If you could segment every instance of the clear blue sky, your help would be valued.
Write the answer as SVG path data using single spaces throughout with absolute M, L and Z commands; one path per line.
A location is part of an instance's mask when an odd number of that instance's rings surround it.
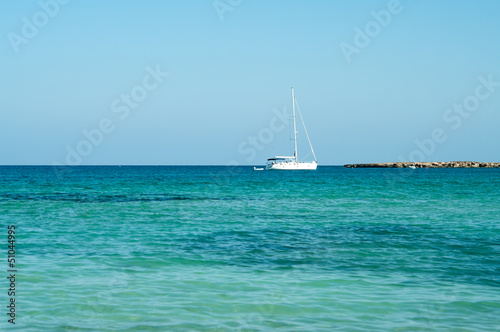
M 202 1 L 70 1 L 63 5 L 55 0 L 29 1 L 4 0 L 0 12 L 0 164 L 195 164 L 264 164 L 268 156 L 290 154 L 290 129 L 281 130 L 282 120 L 277 121 L 276 111 L 291 110 L 290 88 L 293 84 L 320 165 L 335 165 L 354 162 L 383 162 L 403 159 L 500 161 L 500 83 L 500 47 L 500 1 L 387 1 L 290 1 L 238 0 Z M 303 139 L 299 147 L 299 156 L 306 157 Z M 136 102 L 124 99 L 134 91 Z M 359 37 L 358 28 L 372 35 Z M 86 137 L 84 130 L 95 135 Z M 155 78 L 149 72 L 160 72 Z

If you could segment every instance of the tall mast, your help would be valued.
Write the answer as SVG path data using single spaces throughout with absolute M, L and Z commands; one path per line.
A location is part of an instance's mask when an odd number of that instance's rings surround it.
M 294 132 L 294 144 L 295 148 L 294 153 L 295 161 L 298 162 L 297 147 L 297 135 L 296 124 L 295 105 L 294 89 L 292 85 L 292 102 L 293 114 Z

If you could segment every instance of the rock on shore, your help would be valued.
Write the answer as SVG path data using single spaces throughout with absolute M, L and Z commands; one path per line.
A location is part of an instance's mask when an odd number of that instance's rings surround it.
M 452 161 L 450 162 L 403 162 L 381 163 L 352 164 L 347 164 L 343 166 L 346 168 L 407 168 L 410 166 L 414 166 L 417 168 L 500 168 L 500 163 L 479 162 L 469 161 Z

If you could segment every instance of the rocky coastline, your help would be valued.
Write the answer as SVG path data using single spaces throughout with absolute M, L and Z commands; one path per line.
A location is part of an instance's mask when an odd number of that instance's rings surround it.
M 413 166 L 416 168 L 500 168 L 500 163 L 485 162 L 463 161 L 451 161 L 449 162 L 402 162 L 380 163 L 349 164 L 344 165 L 344 168 L 407 168 Z

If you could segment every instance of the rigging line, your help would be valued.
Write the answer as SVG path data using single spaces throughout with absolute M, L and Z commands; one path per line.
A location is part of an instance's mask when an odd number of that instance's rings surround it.
M 307 130 L 305 126 L 305 124 L 302 117 L 299 106 L 295 98 L 295 103 L 297 107 L 298 112 L 302 122 L 306 135 L 307 138 L 311 149 L 311 151 L 314 157 L 315 161 L 317 161 L 317 159 L 314 152 L 311 142 L 309 138 Z
M 303 161 L 307 159 L 307 158 L 311 153 L 311 151 L 309 151 L 306 156 L 305 156 L 300 160 Z
M 290 131 L 289 129 L 289 150 L 287 151 L 291 151 L 293 150 L 293 146 L 292 141 L 294 141 L 293 134 L 293 127 Z M 290 120 L 293 116 L 290 114 L 289 113 L 288 125 L 290 124 Z

